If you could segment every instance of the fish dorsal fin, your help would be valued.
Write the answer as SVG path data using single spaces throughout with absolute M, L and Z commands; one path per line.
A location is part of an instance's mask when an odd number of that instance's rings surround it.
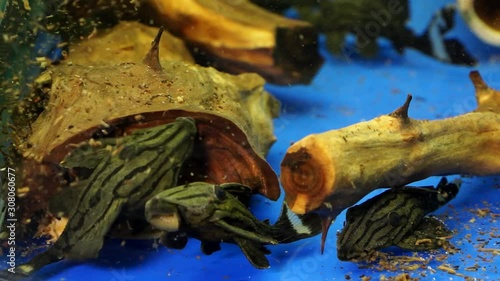
M 252 195 L 252 189 L 249 187 L 242 184 L 236 183 L 225 183 L 220 185 L 220 187 L 224 189 L 227 192 L 234 196 L 241 202 L 247 206 L 249 205 L 250 199 Z
M 59 191 L 53 196 L 51 198 L 48 202 L 48 206 L 49 212 L 57 217 L 68 216 L 71 212 L 78 204 L 79 197 L 85 188 L 89 180 L 84 180 L 79 182 L 74 186 L 65 187 Z

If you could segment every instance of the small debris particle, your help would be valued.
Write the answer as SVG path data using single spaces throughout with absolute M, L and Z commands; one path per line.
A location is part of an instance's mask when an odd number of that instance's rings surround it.
M 478 248 L 478 251 L 481 252 L 487 252 L 492 253 L 496 255 L 500 255 L 500 249 L 488 248 Z
M 137 115 L 136 116 L 135 114 L 134 119 L 139 122 L 140 121 L 144 120 L 145 118 L 143 115 L 139 114 Z
M 475 210 L 474 209 L 474 213 L 480 217 L 482 218 L 485 217 L 491 212 L 489 208 L 482 208 L 484 209 L 479 208 Z
M 98 141 L 94 140 L 96 139 L 91 138 L 88 142 L 89 145 L 93 147 L 97 147 L 102 145 L 102 142 Z
M 440 270 L 441 270 L 450 274 L 456 275 L 458 276 L 462 276 L 462 277 L 465 275 L 458 273 L 457 273 L 455 269 L 447 265 L 443 264 L 440 265 L 436 268 Z
M 405 273 L 401 274 L 395 277 L 395 280 L 398 281 L 411 281 L 412 279 L 408 273 Z
M 401 265 L 400 267 L 405 270 L 412 271 L 416 270 L 421 267 L 419 264 L 414 264 L 410 265 Z
M 92 31 L 87 37 L 87 39 L 91 39 L 92 38 L 97 34 L 97 30 L 95 26 Z
M 463 270 L 470 271 L 477 271 L 480 267 L 477 263 L 472 266 L 467 267 Z
M 416 240 L 415 245 L 419 245 L 427 243 L 432 243 L 432 240 L 428 238 L 423 238 L 425 239 L 420 239 Z
M 25 10 L 30 11 L 31 11 L 31 9 L 30 4 L 28 0 L 23 0 L 23 6 Z
M 103 120 L 99 120 L 101 121 L 99 122 L 104 128 L 108 128 L 111 126 Z
M 20 188 L 17 190 L 17 196 L 18 198 L 22 198 L 26 196 L 30 190 L 31 189 L 27 186 Z

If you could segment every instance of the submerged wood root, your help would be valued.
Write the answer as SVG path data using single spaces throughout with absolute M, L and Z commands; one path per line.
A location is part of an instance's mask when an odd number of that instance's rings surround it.
M 344 209 L 354 204 L 370 192 L 378 188 L 397 187 L 431 176 L 453 174 L 486 175 L 500 174 L 500 92 L 488 87 L 477 72 L 471 72 L 470 77 L 475 86 L 478 106 L 475 111 L 452 118 L 431 121 L 408 118 L 408 109 L 411 99 L 410 95 L 403 106 L 392 113 L 336 130 L 308 136 L 292 145 L 288 150 L 281 164 L 281 179 L 286 195 L 286 200 L 291 209 L 298 214 L 302 214 L 313 211 L 325 211 L 331 221 Z

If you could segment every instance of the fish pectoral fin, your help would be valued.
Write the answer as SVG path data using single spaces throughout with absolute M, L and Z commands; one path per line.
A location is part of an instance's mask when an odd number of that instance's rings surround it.
M 221 242 L 210 242 L 202 241 L 201 246 L 201 250 L 204 254 L 209 255 L 220 250 L 221 250 L 220 243 Z
M 82 143 L 76 148 L 67 156 L 64 159 L 61 163 L 61 166 L 65 168 L 80 168 L 95 169 L 99 163 L 109 155 L 112 153 L 107 149 L 108 144 L 113 146 L 116 144 L 114 139 L 106 140 L 108 139 L 102 139 L 98 142 L 101 144 L 97 147 L 88 143 L 89 142 Z
M 270 267 L 269 262 L 265 255 L 269 253 L 269 252 L 264 246 L 257 242 L 240 237 L 236 237 L 233 239 L 253 266 L 259 269 L 265 269 Z
M 101 201 L 101 205 L 99 205 L 94 209 L 99 210 L 104 210 L 103 214 L 98 216 L 94 216 L 85 221 L 83 225 L 78 224 L 77 222 L 81 216 L 89 216 L 88 210 L 78 210 L 70 219 L 68 224 L 59 238 L 48 250 L 36 256 L 26 263 L 17 268 L 20 273 L 28 275 L 45 266 L 65 258 L 78 260 L 97 257 L 98 254 L 103 244 L 104 237 L 120 212 L 126 199 L 116 199 L 111 202 Z
M 80 181 L 76 186 L 72 186 L 61 189 L 56 195 L 49 199 L 48 205 L 48 209 L 50 213 L 56 216 L 68 216 L 73 208 L 77 205 L 77 202 L 80 195 L 84 190 L 88 182 L 87 180 Z
M 247 195 L 251 196 L 252 194 L 252 189 L 249 187 L 245 185 L 238 183 L 225 183 L 220 185 L 221 188 L 230 193 L 234 196 L 241 195 Z
M 278 242 L 274 239 L 270 237 L 264 236 L 238 227 L 231 225 L 224 221 L 220 220 L 214 222 L 217 226 L 240 237 L 248 239 L 256 242 L 268 244 L 278 244 Z
M 246 206 L 248 206 L 250 199 L 252 195 L 252 189 L 249 187 L 242 184 L 236 183 L 225 183 L 220 185 L 220 187 L 224 189 L 227 192 L 234 196 L 241 202 Z
M 394 245 L 403 249 L 414 251 L 421 251 L 437 249 L 441 248 L 447 243 L 447 239 L 451 237 L 453 233 L 442 221 L 434 217 L 424 217 L 420 223 L 411 231 L 407 234 L 397 243 Z
M 36 256 L 26 263 L 21 265 L 16 268 L 16 273 L 21 274 L 26 276 L 30 275 L 34 272 L 43 267 L 47 265 L 58 261 L 64 258 L 62 254 L 58 251 L 50 248 L 48 250 Z
M 99 252 L 103 245 L 104 241 L 102 237 L 96 237 L 96 239 L 79 241 L 71 250 L 71 251 L 67 256 L 68 259 L 74 260 L 78 260 L 93 259 L 98 257 Z

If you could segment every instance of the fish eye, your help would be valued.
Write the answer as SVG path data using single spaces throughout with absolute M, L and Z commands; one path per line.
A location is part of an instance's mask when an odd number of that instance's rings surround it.
M 398 227 L 402 225 L 403 221 L 402 222 L 402 218 L 397 212 L 393 211 L 394 212 L 390 212 L 388 215 L 389 224 L 394 227 Z
M 226 199 L 227 197 L 226 191 L 223 189 L 218 185 L 217 184 L 214 188 L 214 192 L 216 196 L 216 198 L 222 201 Z

